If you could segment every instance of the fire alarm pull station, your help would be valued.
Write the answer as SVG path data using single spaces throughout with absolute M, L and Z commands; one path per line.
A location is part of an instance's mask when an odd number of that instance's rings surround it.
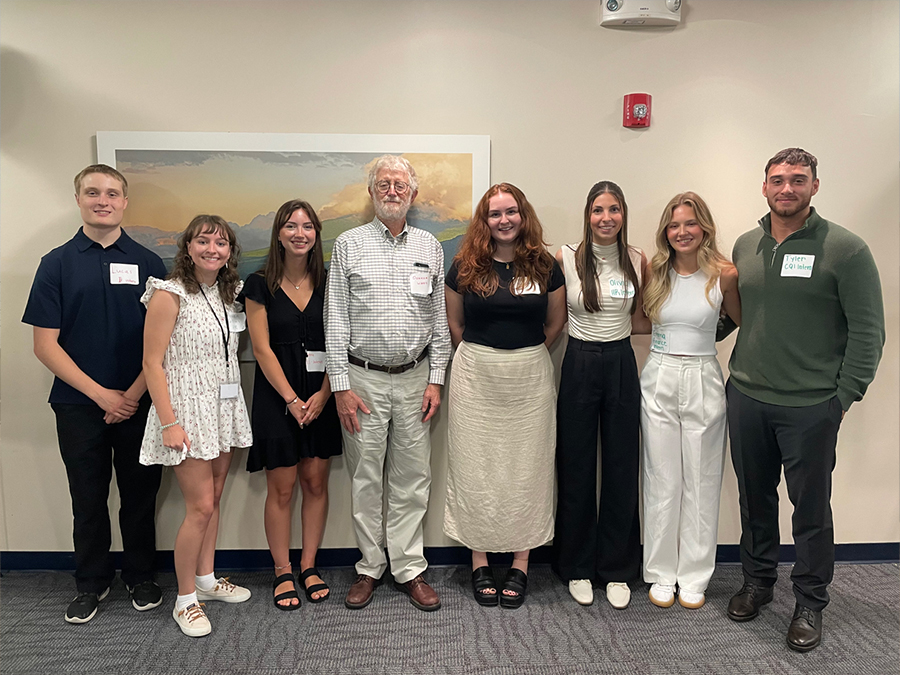
M 650 126 L 651 104 L 652 97 L 648 94 L 642 93 L 625 94 L 624 101 L 623 126 L 627 128 L 645 128 Z

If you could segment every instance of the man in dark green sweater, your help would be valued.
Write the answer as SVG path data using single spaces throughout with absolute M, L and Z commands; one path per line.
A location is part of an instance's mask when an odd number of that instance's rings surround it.
M 822 611 L 829 601 L 828 586 L 833 577 L 834 557 L 833 521 L 830 502 L 837 436 L 842 418 L 853 402 L 861 400 L 880 360 L 885 337 L 881 288 L 876 264 L 865 242 L 853 233 L 819 216 L 809 202 L 819 189 L 816 158 L 800 148 L 788 148 L 767 162 L 763 192 L 771 211 L 759 221 L 759 227 L 741 236 L 734 245 L 733 259 L 739 273 L 739 289 L 742 301 L 742 325 L 731 360 L 727 395 L 732 459 L 739 485 L 742 532 L 740 548 L 745 584 L 729 603 L 728 616 L 737 622 L 756 618 L 760 606 L 772 601 L 779 553 L 778 504 L 777 490 L 783 465 L 788 493 L 794 507 L 792 527 L 797 559 L 791 574 L 796 605 L 787 636 L 788 646 L 797 651 L 809 651 L 821 643 Z

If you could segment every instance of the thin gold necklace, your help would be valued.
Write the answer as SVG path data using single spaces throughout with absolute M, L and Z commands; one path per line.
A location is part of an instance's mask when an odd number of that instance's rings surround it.
M 285 272 L 284 275 L 284 279 L 288 281 L 295 289 L 299 291 L 301 286 L 300 286 L 308 275 L 308 268 L 296 285 L 290 279 Z

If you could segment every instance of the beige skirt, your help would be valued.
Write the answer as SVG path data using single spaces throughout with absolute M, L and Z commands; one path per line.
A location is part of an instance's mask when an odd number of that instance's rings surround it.
M 555 410 L 556 395 L 551 361 L 544 345 L 513 350 L 501 350 L 462 341 L 453 362 L 448 393 L 449 424 L 447 492 L 443 528 L 446 535 L 477 551 L 504 552 L 528 550 L 545 544 L 553 538 L 554 508 L 556 419 Z

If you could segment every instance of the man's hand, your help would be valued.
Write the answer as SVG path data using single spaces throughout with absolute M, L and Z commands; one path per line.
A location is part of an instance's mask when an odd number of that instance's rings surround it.
M 108 419 L 116 421 L 122 421 L 131 417 L 137 410 L 138 406 L 138 402 L 127 398 L 122 390 L 114 390 L 101 387 L 94 400 L 107 414 L 104 418 L 109 423 Z
M 436 413 L 441 403 L 441 385 L 435 384 L 428 384 L 424 393 L 422 406 L 423 418 L 423 422 L 429 422 Z
M 365 414 L 370 414 L 370 410 L 366 406 L 362 400 L 351 390 L 335 392 L 335 400 L 339 418 L 344 429 L 351 434 L 362 431 L 357 414 L 357 410 L 361 411 Z

